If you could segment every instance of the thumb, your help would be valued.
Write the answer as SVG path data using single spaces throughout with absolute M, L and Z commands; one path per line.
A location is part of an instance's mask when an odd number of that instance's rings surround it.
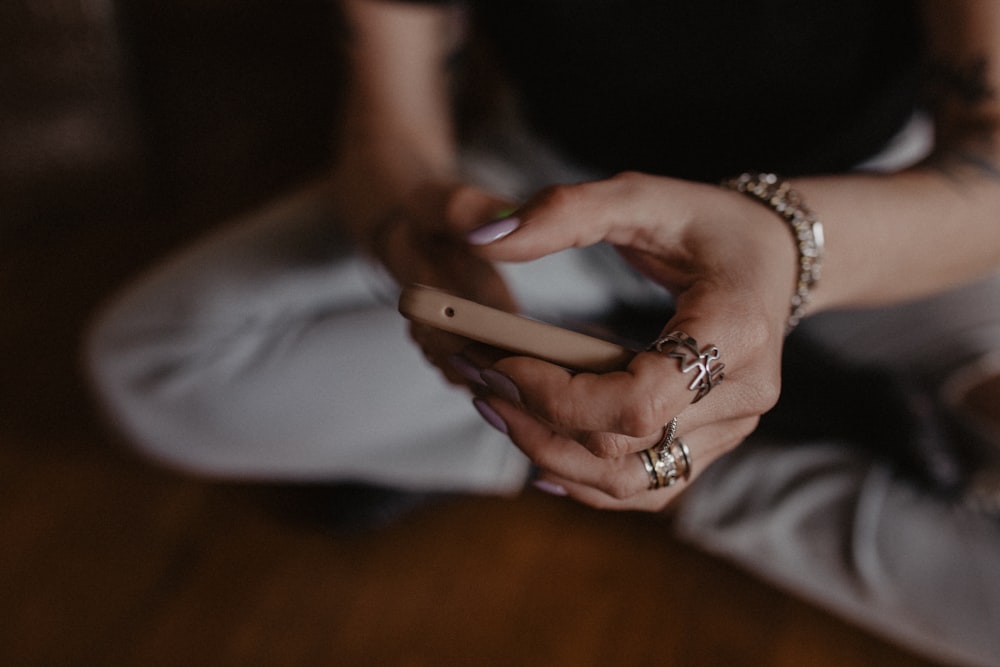
M 466 242 L 478 248 L 478 254 L 493 261 L 527 261 L 573 247 L 583 247 L 606 241 L 619 245 L 633 245 L 636 233 L 655 222 L 636 205 L 635 187 L 626 189 L 627 182 L 620 178 L 581 184 L 552 186 L 506 217 L 496 218 L 472 229 L 466 235 Z
M 504 218 L 516 209 L 516 205 L 508 199 L 479 187 L 470 185 L 464 185 L 454 190 L 449 196 L 445 209 L 445 222 L 447 227 L 457 234 L 464 234 L 488 221 Z
M 477 247 L 479 256 L 496 261 L 530 261 L 572 247 L 581 247 L 596 244 L 606 238 L 606 231 L 594 225 L 583 226 L 574 221 L 562 219 L 558 217 L 533 214 L 529 220 L 525 210 L 514 210 L 509 215 L 497 217 L 468 231 L 465 237 L 469 245 Z

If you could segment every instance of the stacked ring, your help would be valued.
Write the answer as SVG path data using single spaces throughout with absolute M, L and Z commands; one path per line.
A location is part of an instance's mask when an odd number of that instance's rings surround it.
M 658 444 L 639 453 L 641 459 L 650 481 L 648 486 L 649 490 L 671 487 L 680 479 L 689 480 L 692 467 L 689 449 L 682 441 L 676 438 L 677 421 L 676 417 L 664 427 L 664 436 Z
M 655 340 L 647 349 L 663 353 L 669 357 L 677 359 L 682 373 L 697 371 L 687 389 L 697 393 L 691 403 L 697 403 L 715 386 L 723 381 L 725 364 L 712 365 L 720 358 L 720 351 L 716 345 L 708 345 L 700 350 L 695 339 L 681 331 L 673 331 Z

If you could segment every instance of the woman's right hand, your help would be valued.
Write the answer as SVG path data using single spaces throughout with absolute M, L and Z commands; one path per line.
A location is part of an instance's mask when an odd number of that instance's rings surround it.
M 593 507 L 661 511 L 684 487 L 662 485 L 659 473 L 651 483 L 652 462 L 641 453 L 657 447 L 675 427 L 690 451 L 682 457 L 685 477 L 694 466 L 694 476 L 749 435 L 778 399 L 784 335 L 797 276 L 797 250 L 786 224 L 765 206 L 724 188 L 651 175 L 628 173 L 601 181 L 551 187 L 524 204 L 512 220 L 498 222 L 471 235 L 484 259 L 510 262 L 531 261 L 561 250 L 607 242 L 617 247 L 634 267 L 673 294 L 676 312 L 663 326 L 660 342 L 667 343 L 637 354 L 625 370 L 607 373 L 571 373 L 554 364 L 522 355 L 496 360 L 481 375 L 491 392 L 476 403 L 481 413 L 508 436 L 540 470 L 540 480 Z

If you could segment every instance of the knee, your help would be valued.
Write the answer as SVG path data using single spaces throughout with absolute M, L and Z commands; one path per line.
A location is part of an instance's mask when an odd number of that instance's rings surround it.
M 189 408 L 203 400 L 198 396 L 205 391 L 204 377 L 199 375 L 198 368 L 204 368 L 206 364 L 200 363 L 189 328 L 180 324 L 174 326 L 158 325 L 141 315 L 149 308 L 136 308 L 125 300 L 117 300 L 100 310 L 84 332 L 80 352 L 81 365 L 95 408 L 106 425 L 124 444 L 143 458 L 167 467 L 201 475 L 218 476 L 217 466 L 208 465 L 203 456 L 215 455 L 210 452 L 188 451 L 189 439 L 182 434 L 190 415 Z

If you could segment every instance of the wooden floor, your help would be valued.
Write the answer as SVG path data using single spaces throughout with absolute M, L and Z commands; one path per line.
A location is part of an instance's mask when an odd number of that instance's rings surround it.
M 920 665 L 924 662 L 672 539 L 666 525 L 645 517 L 596 513 L 534 492 L 515 500 L 458 498 L 413 514 L 387 530 L 342 538 L 295 511 L 302 498 L 295 491 L 219 484 L 185 478 L 153 467 L 131 455 L 95 415 L 75 360 L 80 330 L 92 308 L 115 285 L 151 259 L 198 230 L 173 220 L 97 219 L 20 236 L 0 247 L 0 599 L 0 664 L 7 665 L 314 665 L 813 665 Z

